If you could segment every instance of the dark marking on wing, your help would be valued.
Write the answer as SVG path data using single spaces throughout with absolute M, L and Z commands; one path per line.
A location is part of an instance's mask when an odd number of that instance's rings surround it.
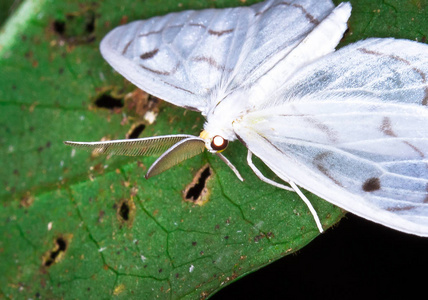
M 363 53 L 372 55 L 381 56 L 385 56 L 397 61 L 401 62 L 411 67 L 412 70 L 416 72 L 421 76 L 422 82 L 425 86 L 424 91 L 424 97 L 422 100 L 421 104 L 427 107 L 428 103 L 428 85 L 426 79 L 426 75 L 423 71 L 418 68 L 414 66 L 412 66 L 411 62 L 403 58 L 396 55 L 390 55 L 384 54 L 380 52 L 375 51 L 366 49 L 367 48 L 358 48 L 357 50 Z
M 314 118 L 310 116 L 305 116 L 304 120 L 315 126 L 316 128 L 320 130 L 327 135 L 328 139 L 333 143 L 336 143 L 338 138 L 338 133 L 329 127 L 325 124 Z
M 408 206 L 394 207 L 387 207 L 386 210 L 392 212 L 406 211 L 411 210 L 416 208 L 415 206 L 409 205 Z
M 159 52 L 159 49 L 157 48 L 151 51 L 147 52 L 146 52 L 140 55 L 140 58 L 144 60 L 152 58 Z
M 278 151 L 283 154 L 286 155 L 286 154 L 283 150 L 279 148 L 270 141 L 264 136 L 257 132 L 258 135 L 262 138 L 269 144 L 273 147 Z
M 189 23 L 188 25 L 194 27 L 206 28 L 204 29 L 208 28 L 203 24 L 193 23 Z
M 426 195 L 424 200 L 423 203 L 428 203 L 428 182 L 426 185 Z
M 328 139 L 333 143 L 336 143 L 338 139 L 338 133 L 331 128 L 314 117 L 310 115 L 302 114 L 280 114 L 277 116 L 292 117 L 303 117 L 303 119 L 320 130 L 327 135 Z
M 184 91 L 193 95 L 195 94 L 195 93 L 191 91 L 178 86 L 177 86 L 165 81 L 163 81 L 164 83 L 173 87 L 180 90 Z M 183 107 L 187 108 L 186 106 Z M 188 109 L 190 109 L 189 107 Z
M 283 1 L 276 4 L 263 11 L 258 12 L 254 15 L 257 16 L 261 15 L 263 14 L 271 9 L 275 8 L 275 7 L 283 5 L 288 6 L 292 6 L 301 10 L 304 16 L 308 19 L 310 23 L 317 25 L 321 22 L 318 20 L 312 15 L 301 5 L 293 3 Z
M 194 107 L 184 105 L 183 108 L 193 111 L 200 112 L 200 110 Z M 189 91 L 188 91 L 188 92 L 192 93 Z
M 382 121 L 382 124 L 380 128 L 381 132 L 383 132 L 385 135 L 393 137 L 397 137 L 397 136 L 392 129 L 391 121 L 389 117 L 384 117 Z M 407 141 L 404 141 L 402 142 L 411 148 L 416 152 L 417 152 L 420 157 L 424 158 L 425 156 L 423 152 L 418 148 L 414 145 Z
M 139 34 L 138 37 L 146 37 L 154 34 L 158 34 L 162 32 L 163 29 L 160 29 L 160 30 L 148 32 L 149 33 Z
M 407 141 L 403 141 L 403 143 L 404 143 L 410 147 L 416 152 L 417 152 L 420 157 L 424 158 L 425 156 L 423 152 L 418 148 L 409 142 Z
M 327 169 L 324 165 L 323 166 L 324 162 L 323 160 L 328 157 L 331 153 L 332 152 L 323 152 L 319 154 L 318 154 L 313 160 L 314 165 L 316 166 L 318 170 L 330 179 L 337 185 L 341 187 L 343 187 L 343 185 L 330 174 L 328 168 Z
M 293 3 L 292 6 L 300 9 L 308 20 L 313 24 L 318 25 L 320 23 L 316 18 L 306 11 L 306 10 L 302 5 L 296 4 Z
M 180 64 L 179 63 L 170 71 L 161 71 L 150 68 L 145 66 L 141 64 L 139 66 L 145 70 L 146 70 L 155 74 L 160 75 L 169 76 L 174 74 L 177 70 Z
M 197 62 L 204 62 L 208 63 L 211 67 L 215 68 L 221 71 L 233 71 L 231 70 L 226 70 L 225 66 L 223 66 L 217 63 L 215 59 L 211 57 L 199 56 L 191 58 L 192 61 Z
M 208 27 L 203 24 L 195 23 L 191 23 L 187 24 L 183 24 L 168 26 L 159 30 L 153 31 L 148 32 L 143 34 L 139 34 L 138 37 L 146 37 L 155 34 L 159 34 L 163 31 L 167 29 L 184 27 L 186 25 L 194 27 L 198 27 L 206 29 Z M 225 30 L 219 30 L 221 31 L 209 29 L 207 32 L 211 35 L 219 36 L 219 37 L 225 34 L 231 33 L 234 31 L 234 28 L 229 29 Z
M 209 29 L 208 32 L 211 35 L 222 36 L 222 35 L 230 33 L 234 31 L 233 27 L 232 29 L 225 30 L 219 31 L 217 31 Z
M 167 76 L 171 74 L 171 72 L 165 71 L 161 71 L 152 69 L 147 67 L 143 65 L 140 65 L 141 69 L 142 67 L 143 69 L 158 75 L 163 75 Z
M 380 128 L 381 132 L 383 132 L 385 135 L 393 137 L 397 137 L 397 136 L 392 130 L 391 121 L 389 117 L 384 117 L 382 121 L 382 124 Z
M 180 28 L 184 26 L 186 24 L 177 24 L 179 25 L 175 25 L 167 26 L 161 29 L 155 31 L 151 31 L 146 33 L 139 34 L 138 37 L 146 37 L 154 34 L 158 34 L 162 33 L 162 31 L 172 28 Z
M 248 146 L 246 142 L 235 132 L 235 134 L 239 141 L 248 149 Z
M 128 50 L 128 49 L 133 42 L 135 40 L 130 40 L 125 46 L 122 52 L 122 55 L 125 55 Z
M 218 101 L 214 107 L 214 111 L 219 105 L 220 103 L 221 105 L 222 101 L 224 101 L 230 94 L 227 95 L 222 98 L 222 99 Z M 250 111 L 246 111 L 246 114 L 250 113 L 248 112 Z
M 380 179 L 377 177 L 373 177 L 368 179 L 363 183 L 362 188 L 365 192 L 372 192 L 380 189 L 381 187 L 380 183 Z

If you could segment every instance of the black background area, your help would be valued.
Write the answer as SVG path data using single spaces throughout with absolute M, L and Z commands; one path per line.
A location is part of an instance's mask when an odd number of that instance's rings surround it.
M 298 252 L 283 258 L 231 284 L 214 295 L 211 299 L 327 299 L 366 299 L 399 298 L 408 299 L 414 295 L 421 299 L 428 297 L 428 239 L 400 232 L 366 220 L 349 213 L 336 226 L 328 230 Z

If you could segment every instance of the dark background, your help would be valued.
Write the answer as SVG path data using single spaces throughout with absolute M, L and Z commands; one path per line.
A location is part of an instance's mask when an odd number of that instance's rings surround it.
M 283 258 L 233 283 L 214 295 L 211 299 L 323 299 L 377 299 L 394 298 L 411 299 L 413 295 L 417 295 L 419 299 L 428 299 L 428 273 L 428 238 L 423 238 L 399 232 L 348 213 L 339 224 L 318 237 L 308 245 L 296 253 Z

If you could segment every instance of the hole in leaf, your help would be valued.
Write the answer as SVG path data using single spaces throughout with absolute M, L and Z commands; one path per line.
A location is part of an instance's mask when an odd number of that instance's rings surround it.
M 118 205 L 114 205 L 117 211 L 117 217 L 119 221 L 123 224 L 126 223 L 130 228 L 132 225 L 133 221 L 135 217 L 136 209 L 135 204 L 132 199 L 123 199 Z
M 125 202 L 123 202 L 119 209 L 119 214 L 124 221 L 128 221 L 129 219 L 129 209 L 130 211 L 128 204 Z
M 47 267 L 48 267 L 52 265 L 58 261 L 63 254 L 67 249 L 68 244 L 66 239 L 62 237 L 58 237 L 55 241 L 55 245 L 53 249 L 45 254 L 44 261 L 43 265 Z
M 205 183 L 207 179 L 211 174 L 210 168 L 208 167 L 203 170 L 203 171 L 199 177 L 198 182 L 190 188 L 186 194 L 186 199 L 191 200 L 195 200 L 200 197 L 200 196 L 202 192 L 205 187 Z
M 208 199 L 208 194 L 207 183 L 211 176 L 212 172 L 210 166 L 207 164 L 199 170 L 190 184 L 185 189 L 183 194 L 185 202 L 186 200 L 199 205 L 203 205 Z
M 125 105 L 123 105 L 122 99 L 118 99 L 106 94 L 102 94 L 100 97 L 95 100 L 95 105 L 100 108 L 113 109 L 117 108 L 121 108 Z
M 59 20 L 55 20 L 53 23 L 53 28 L 56 33 L 60 35 L 63 35 L 65 31 L 66 27 L 66 23 L 63 21 Z
M 129 139 L 134 139 L 138 138 L 145 128 L 145 125 L 140 123 L 141 124 L 137 124 L 131 127 L 130 131 L 127 133 L 126 138 Z
M 96 20 L 95 9 L 94 5 L 90 5 L 83 7 L 81 11 L 67 13 L 63 18 L 52 21 L 52 27 L 54 32 L 64 41 L 71 44 L 76 44 L 89 43 L 95 40 L 95 33 Z
M 92 12 L 90 12 L 90 13 L 86 15 L 85 22 L 86 24 L 85 29 L 88 34 L 93 33 L 95 29 L 95 14 Z

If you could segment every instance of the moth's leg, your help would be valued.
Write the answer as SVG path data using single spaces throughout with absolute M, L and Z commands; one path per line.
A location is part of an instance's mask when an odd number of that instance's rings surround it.
M 304 202 L 307 206 L 313 216 L 314 219 L 320 233 L 322 233 L 323 229 L 319 218 L 316 211 L 315 210 L 311 203 L 307 198 L 300 190 L 296 184 L 293 181 L 289 180 L 288 183 L 291 187 L 286 186 L 282 184 L 280 184 L 270 179 L 269 179 L 262 174 L 253 163 L 252 160 L 252 153 L 249 149 L 248 151 L 247 158 L 247 162 L 250 167 L 260 180 L 276 187 L 279 188 L 290 191 L 295 191 Z
M 321 233 L 323 232 L 323 228 L 319 218 L 316 211 L 309 200 L 307 198 L 301 191 L 298 187 L 293 181 L 290 181 L 288 182 L 293 189 L 297 193 L 307 206 L 312 214 L 319 231 Z
M 260 180 L 264 181 L 265 182 L 278 188 L 279 188 L 290 191 L 296 191 L 291 187 L 289 187 L 282 184 L 280 184 L 266 177 L 262 174 L 260 170 L 258 170 L 256 166 L 253 164 L 252 159 L 252 153 L 249 149 L 248 151 L 247 158 L 247 162 L 250 167 Z
M 239 180 L 244 181 L 243 177 L 241 176 L 239 172 L 236 168 L 225 156 L 218 152 L 214 153 L 224 162 L 226 163 L 235 174 L 238 178 Z

